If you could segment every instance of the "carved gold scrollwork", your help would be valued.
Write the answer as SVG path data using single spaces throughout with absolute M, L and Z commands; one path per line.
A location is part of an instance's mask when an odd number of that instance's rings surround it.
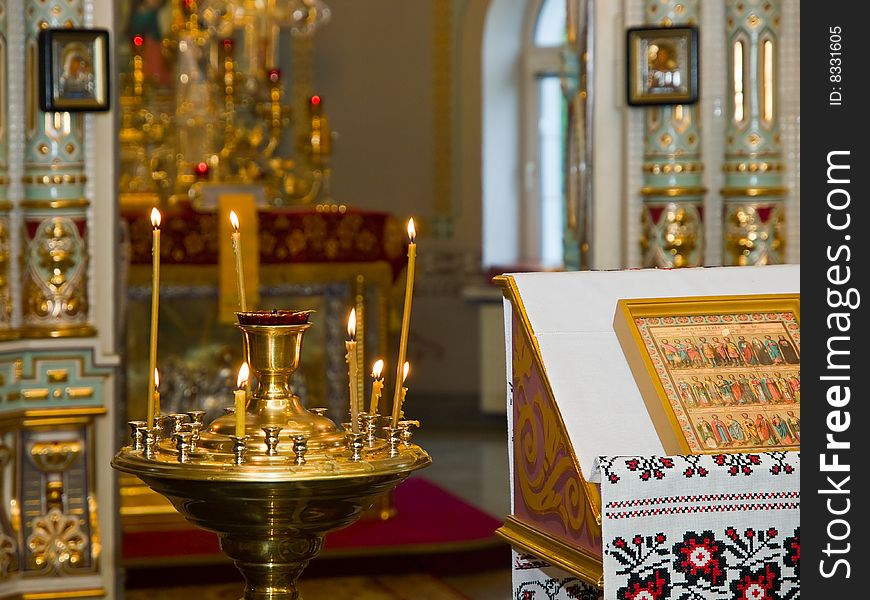
M 78 517 L 64 514 L 59 508 L 52 508 L 48 513 L 34 518 L 31 523 L 32 534 L 28 536 L 26 543 L 31 552 L 31 562 L 34 567 L 51 574 L 62 574 L 70 572 L 82 564 L 88 543 L 87 538 L 81 530 Z
M 584 529 L 589 542 L 594 544 L 601 534 L 587 494 L 587 487 L 581 476 L 557 409 L 545 394 L 542 376 L 534 362 L 532 349 L 524 334 L 520 332 L 514 336 L 513 363 L 513 393 L 515 412 L 514 433 L 516 474 L 523 502 L 529 511 L 544 516 L 557 516 L 566 534 L 573 539 L 580 539 Z M 529 384 L 537 379 L 538 385 Z

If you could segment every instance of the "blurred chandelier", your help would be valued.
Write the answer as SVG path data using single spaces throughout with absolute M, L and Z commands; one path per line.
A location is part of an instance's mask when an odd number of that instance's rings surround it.
M 322 26 L 329 22 L 331 15 L 331 9 L 321 0 L 290 0 L 284 9 L 289 20 L 291 33 L 298 37 L 308 37 L 312 35 Z
M 231 13 L 237 18 L 266 14 L 281 26 L 286 26 L 290 28 L 291 34 L 297 37 L 310 37 L 321 27 L 329 22 L 331 15 L 331 10 L 323 0 L 232 0 L 229 4 Z

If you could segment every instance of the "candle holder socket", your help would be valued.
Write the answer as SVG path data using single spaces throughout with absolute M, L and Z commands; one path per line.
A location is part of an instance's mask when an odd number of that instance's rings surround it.
M 307 451 L 307 436 L 301 435 L 296 435 L 292 437 L 293 443 L 293 449 L 295 456 L 295 464 L 300 466 L 306 464 L 305 455 Z
M 396 457 L 399 453 L 398 448 L 401 441 L 401 430 L 397 427 L 388 426 L 383 428 L 387 434 L 387 438 L 389 443 L 389 453 L 391 457 Z
M 363 420 L 364 422 L 363 430 L 365 434 L 365 438 L 368 445 L 372 446 L 376 443 L 377 435 L 377 422 L 380 417 L 376 414 L 370 414 L 366 413 Z
M 357 462 L 362 460 L 362 454 L 364 446 L 364 434 L 360 433 L 348 432 L 348 441 L 351 452 L 351 461 Z
M 177 458 L 178 462 L 183 464 L 188 462 L 190 459 L 190 453 L 192 449 L 192 439 L 193 435 L 191 432 L 184 431 L 172 434 L 172 438 L 175 443 L 178 454 Z
M 419 427 L 420 425 L 419 421 L 415 420 L 403 420 L 398 422 L 399 436 L 402 442 L 405 447 L 410 447 L 413 434 L 411 427 Z
M 186 414 L 180 413 L 173 413 L 168 415 L 169 431 L 169 436 L 182 432 L 183 426 L 186 422 L 188 418 Z
M 184 423 L 181 427 L 181 431 L 188 431 L 191 433 L 190 442 L 194 449 L 196 449 L 196 445 L 199 444 L 200 437 L 202 433 L 202 423 L 192 422 L 194 423 Z
M 245 456 L 247 449 L 247 444 L 248 436 L 238 436 L 232 435 L 228 437 L 232 440 L 232 447 L 234 458 L 234 464 L 238 466 L 244 464 L 245 460 Z
M 144 455 L 146 459 L 152 459 L 156 458 L 158 441 L 159 441 L 158 433 L 159 429 L 155 427 L 144 429 Z
M 204 419 L 206 412 L 202 410 L 191 410 L 186 413 L 190 418 L 193 423 L 198 423 L 202 426 L 204 423 Z
M 143 432 L 146 426 L 146 421 L 129 421 L 128 425 L 130 429 L 132 450 L 141 450 L 144 448 L 143 439 Z
M 279 435 L 283 428 L 279 426 L 264 426 L 262 428 L 265 434 L 265 443 L 267 448 L 266 453 L 269 456 L 277 456 L 278 452 L 277 448 L 279 441 Z

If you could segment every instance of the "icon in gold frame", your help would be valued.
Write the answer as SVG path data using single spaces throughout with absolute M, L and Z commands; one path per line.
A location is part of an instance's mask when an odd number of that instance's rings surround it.
M 88 112 L 109 110 L 109 32 L 103 29 L 84 29 L 61 28 L 41 30 L 39 34 L 40 85 L 39 106 L 45 112 Z
M 670 454 L 800 450 L 800 296 L 796 294 L 764 295 L 638 299 L 623 299 L 618 302 L 614 323 L 614 329 L 665 450 Z
M 688 27 L 660 27 L 632 28 L 627 31 L 627 100 L 629 105 L 677 104 L 691 104 L 697 102 L 699 95 L 698 28 Z

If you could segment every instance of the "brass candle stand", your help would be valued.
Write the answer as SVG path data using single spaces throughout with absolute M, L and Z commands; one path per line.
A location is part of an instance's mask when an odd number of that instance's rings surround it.
M 377 437 L 378 424 L 386 425 L 388 420 L 367 415 L 362 434 L 341 430 L 319 410 L 306 410 L 288 387 L 289 378 L 299 366 L 303 333 L 310 327 L 307 312 L 281 311 L 253 311 L 237 314 L 244 337 L 247 362 L 258 380 L 246 407 L 244 436 L 236 436 L 234 413 L 229 412 L 203 427 L 201 412 L 157 416 L 155 425 L 131 421 L 131 445 L 122 448 L 112 461 L 113 468 L 138 476 L 152 489 L 168 498 L 179 512 L 193 524 L 218 534 L 222 551 L 233 560 L 247 582 L 242 600 L 299 600 L 296 580 L 309 561 L 319 553 L 325 533 L 345 527 L 357 520 L 379 495 L 392 489 L 412 472 L 431 463 L 428 453 L 410 441 L 410 432 L 391 428 L 386 437 Z

